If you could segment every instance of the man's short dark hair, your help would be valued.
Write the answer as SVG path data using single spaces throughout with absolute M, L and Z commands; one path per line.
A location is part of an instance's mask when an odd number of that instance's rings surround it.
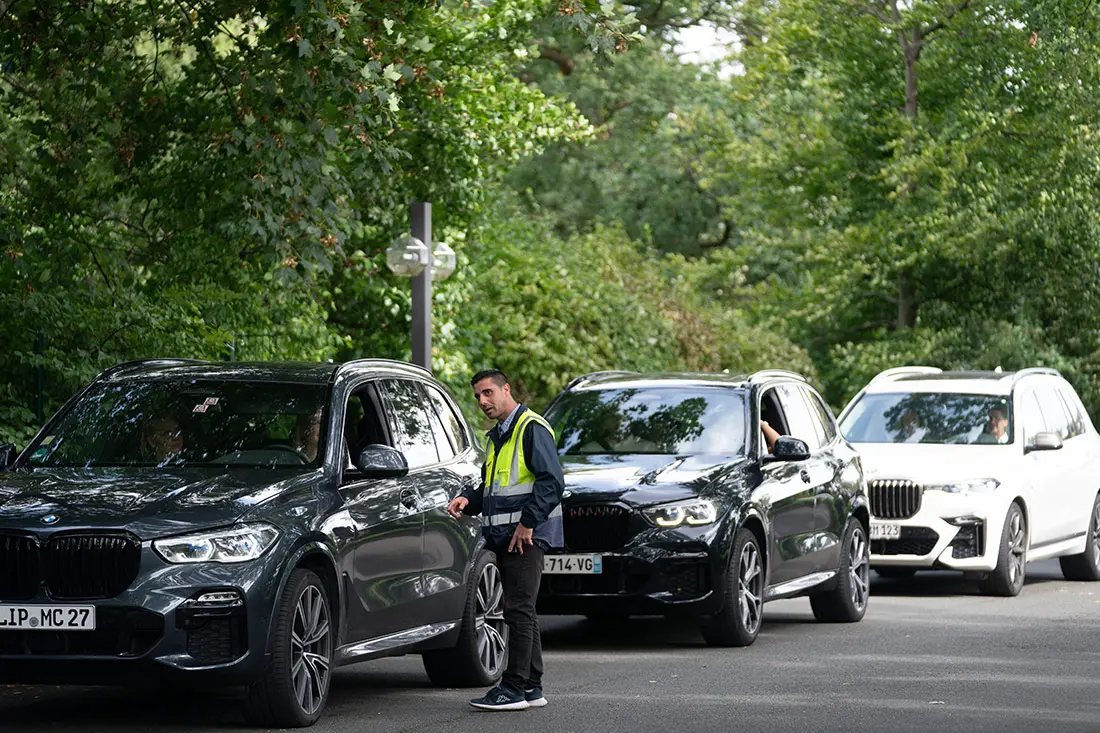
M 477 372 L 471 380 L 471 387 L 486 379 L 491 379 L 498 387 L 502 387 L 510 383 L 505 373 L 497 369 L 488 369 Z

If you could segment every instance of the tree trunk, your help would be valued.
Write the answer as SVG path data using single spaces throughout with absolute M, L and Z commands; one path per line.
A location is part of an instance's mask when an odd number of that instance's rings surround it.
M 905 82 L 905 116 L 911 120 L 916 119 L 918 112 L 918 64 L 922 42 L 916 30 L 911 38 L 899 31 L 906 69 Z
M 896 329 L 901 330 L 915 328 L 918 309 L 915 288 L 907 273 L 903 273 L 898 276 L 897 284 L 898 296 L 897 301 L 898 305 Z

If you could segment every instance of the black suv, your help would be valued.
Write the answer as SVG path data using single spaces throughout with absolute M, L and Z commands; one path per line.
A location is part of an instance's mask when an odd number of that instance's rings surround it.
M 760 629 L 763 602 L 808 594 L 817 620 L 851 622 L 862 619 L 868 602 L 868 508 L 865 483 L 857 453 L 838 433 L 833 416 L 819 395 L 797 373 L 769 370 L 747 376 L 600 372 L 575 379 L 549 406 L 545 415 L 555 429 L 566 478 L 564 505 L 565 551 L 547 555 L 538 609 L 542 613 L 585 614 L 594 618 L 620 618 L 635 614 L 686 614 L 700 618 L 705 640 L 712 645 L 751 645 Z M 781 435 L 769 451 L 761 426 L 762 418 Z
M 167 681 L 245 686 L 246 714 L 254 723 L 287 728 L 315 723 L 326 703 L 332 667 L 394 654 L 421 653 L 430 680 L 445 686 L 486 686 L 502 673 L 506 647 L 496 558 L 482 547 L 477 519 L 454 520 L 445 512 L 449 500 L 480 479 L 481 451 L 454 400 L 425 370 L 395 362 L 367 360 L 341 364 L 234 364 L 159 360 L 121 365 L 100 375 L 60 411 L 0 478 L 0 683 L 114 683 L 166 676 Z

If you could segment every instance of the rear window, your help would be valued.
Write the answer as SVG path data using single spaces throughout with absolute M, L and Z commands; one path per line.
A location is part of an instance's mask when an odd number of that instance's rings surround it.
M 738 390 L 726 388 L 669 388 L 632 388 L 593 390 L 567 394 L 553 404 L 545 416 L 555 430 L 559 453 L 571 455 L 612 454 L 743 454 L 745 449 L 745 406 L 743 394 Z

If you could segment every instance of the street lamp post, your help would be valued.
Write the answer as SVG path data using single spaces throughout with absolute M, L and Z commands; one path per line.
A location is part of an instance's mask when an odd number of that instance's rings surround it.
M 443 242 L 432 244 L 431 220 L 431 204 L 424 202 L 412 203 L 410 211 L 411 234 L 401 236 L 387 248 L 387 265 L 391 271 L 400 276 L 412 278 L 412 317 L 411 332 L 412 362 L 431 371 L 432 331 L 432 282 L 445 280 L 454 272 L 456 265 L 456 256 L 453 249 Z

